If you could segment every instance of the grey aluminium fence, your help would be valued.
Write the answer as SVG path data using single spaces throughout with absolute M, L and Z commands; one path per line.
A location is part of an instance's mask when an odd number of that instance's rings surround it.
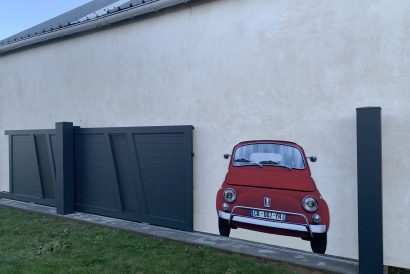
M 80 211 L 190 231 L 193 229 L 193 155 L 192 126 L 129 127 L 109 128 L 87 128 L 73 127 L 72 123 L 63 122 L 56 124 L 56 129 L 46 130 L 29 130 L 7 131 L 10 147 L 10 193 L 0 192 L 0 197 L 22 200 L 47 205 L 56 206 L 58 213 L 63 214 Z
M 49 130 L 25 130 L 7 131 L 5 132 L 9 139 L 9 193 L 2 192 L 0 197 L 9 198 L 51 206 L 55 206 L 55 165 L 54 156 L 56 136 L 55 135 L 55 130 L 51 129 Z

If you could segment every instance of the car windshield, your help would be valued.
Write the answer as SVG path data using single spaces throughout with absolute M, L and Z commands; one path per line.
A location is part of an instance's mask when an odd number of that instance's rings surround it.
M 236 149 L 233 159 L 233 166 L 243 166 L 254 165 L 263 166 L 268 165 L 284 167 L 291 169 L 305 169 L 304 159 L 299 149 L 293 146 L 289 145 L 270 143 L 258 143 L 256 144 L 250 144 L 241 146 Z

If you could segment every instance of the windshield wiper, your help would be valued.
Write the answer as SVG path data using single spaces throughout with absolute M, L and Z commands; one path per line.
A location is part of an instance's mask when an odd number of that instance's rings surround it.
M 288 168 L 289 170 L 293 169 L 291 167 L 283 164 L 281 164 L 278 162 L 276 162 L 271 160 L 267 160 L 265 161 L 260 161 L 259 164 L 264 165 L 273 165 L 275 166 Z
M 250 163 L 254 164 L 260 167 L 262 167 L 262 164 L 261 163 L 257 163 L 252 161 L 248 159 L 242 158 L 238 159 L 235 159 L 234 162 Z

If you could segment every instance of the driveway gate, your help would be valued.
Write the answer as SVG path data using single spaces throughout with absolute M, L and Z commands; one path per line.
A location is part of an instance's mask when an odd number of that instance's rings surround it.
M 60 133 L 55 130 L 31 130 L 5 131 L 9 135 L 10 151 L 10 193 L 0 193 L 1 197 L 33 202 L 52 206 L 56 205 L 58 197 L 70 198 L 72 196 L 74 210 L 157 225 L 189 231 L 193 230 L 193 178 L 192 126 L 165 126 L 161 127 L 88 128 L 72 127 L 72 146 L 69 152 L 73 154 L 71 166 L 72 190 L 66 187 L 70 180 L 64 180 L 63 187 L 58 187 L 59 160 L 66 152 L 59 152 L 56 145 Z M 61 159 L 60 166 L 66 166 L 65 160 Z M 67 193 L 58 195 L 59 191 Z

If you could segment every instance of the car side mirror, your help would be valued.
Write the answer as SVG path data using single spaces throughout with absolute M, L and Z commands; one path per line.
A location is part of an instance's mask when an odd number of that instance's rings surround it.
M 226 159 L 230 159 L 229 158 L 231 155 L 227 153 L 222 156 Z
M 308 157 L 311 162 L 316 162 L 317 161 L 317 157 L 315 156 L 311 156 L 309 157 Z

